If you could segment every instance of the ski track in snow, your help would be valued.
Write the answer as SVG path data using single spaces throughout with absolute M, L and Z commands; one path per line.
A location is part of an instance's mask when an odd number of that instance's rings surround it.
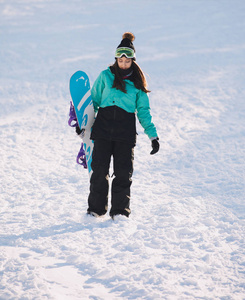
M 0 2 L 1 33 L 0 64 L 0 144 L 1 207 L 0 230 L 0 299 L 174 299 L 245 299 L 244 225 L 245 209 L 244 201 L 245 125 L 244 85 L 245 47 L 244 30 L 245 4 L 243 0 L 227 1 L 138 1 L 86 1 L 4 0 Z M 87 171 L 76 165 L 75 160 L 81 141 L 67 124 L 70 98 L 68 88 L 69 78 L 78 68 L 87 71 L 92 82 L 112 60 L 114 50 L 120 41 L 120 34 L 131 29 L 136 35 L 135 44 L 138 62 L 149 76 L 150 96 L 153 118 L 160 136 L 161 148 L 158 154 L 150 156 L 150 142 L 138 123 L 138 142 L 136 146 L 130 218 L 120 217 L 113 221 L 107 216 L 96 219 L 86 215 L 89 184 Z

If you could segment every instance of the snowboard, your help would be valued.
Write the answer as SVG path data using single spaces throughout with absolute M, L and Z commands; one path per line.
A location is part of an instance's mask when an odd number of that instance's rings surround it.
M 85 153 L 88 172 L 91 178 L 92 173 L 91 164 L 92 160 L 93 142 L 94 141 L 90 140 L 91 128 L 93 124 L 95 119 L 95 115 L 91 95 L 90 84 L 88 75 L 82 71 L 77 71 L 71 76 L 70 81 L 70 93 L 75 111 L 76 116 L 80 129 L 83 130 L 82 139 Z

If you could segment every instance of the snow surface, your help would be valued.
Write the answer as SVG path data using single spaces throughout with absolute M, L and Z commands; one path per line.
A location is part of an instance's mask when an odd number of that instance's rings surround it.
M 0 230 L 0 299 L 187 299 L 245 299 L 244 219 L 245 215 L 245 100 L 245 1 L 241 0 L 112 0 L 0 0 L 0 7 L 0 144 L 1 207 Z M 113 222 L 108 216 L 98 219 L 86 215 L 89 184 L 87 171 L 75 163 L 81 141 L 67 124 L 69 105 L 69 78 L 77 69 L 87 71 L 92 81 L 113 61 L 114 50 L 120 42 L 122 33 L 127 30 L 134 32 L 138 63 L 148 75 L 152 113 L 160 137 L 161 147 L 159 154 L 150 157 L 150 142 L 138 124 L 138 144 L 135 150 L 135 169 L 133 180 L 130 218 L 119 217 Z

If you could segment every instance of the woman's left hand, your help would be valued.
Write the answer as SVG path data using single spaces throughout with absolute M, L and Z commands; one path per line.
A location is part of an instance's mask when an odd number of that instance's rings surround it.
M 152 155 L 158 152 L 160 147 L 159 141 L 158 143 L 159 138 L 155 138 L 157 139 L 153 139 L 152 142 L 152 151 L 149 153 Z

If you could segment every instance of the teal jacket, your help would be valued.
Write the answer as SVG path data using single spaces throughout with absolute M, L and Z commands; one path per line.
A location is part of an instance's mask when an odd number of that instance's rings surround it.
M 129 80 L 125 80 L 126 84 L 126 88 L 127 94 L 115 88 L 112 88 L 114 80 L 115 75 L 111 72 L 110 68 L 109 68 L 101 72 L 99 76 L 94 83 L 91 91 L 93 102 L 95 112 L 98 112 L 99 108 L 103 108 L 113 106 L 117 106 L 129 113 L 137 113 L 138 120 L 144 129 L 144 131 L 150 139 L 157 137 L 157 133 L 156 128 L 152 121 L 152 117 L 150 113 L 150 108 L 148 94 L 140 90 L 135 87 L 133 82 Z

